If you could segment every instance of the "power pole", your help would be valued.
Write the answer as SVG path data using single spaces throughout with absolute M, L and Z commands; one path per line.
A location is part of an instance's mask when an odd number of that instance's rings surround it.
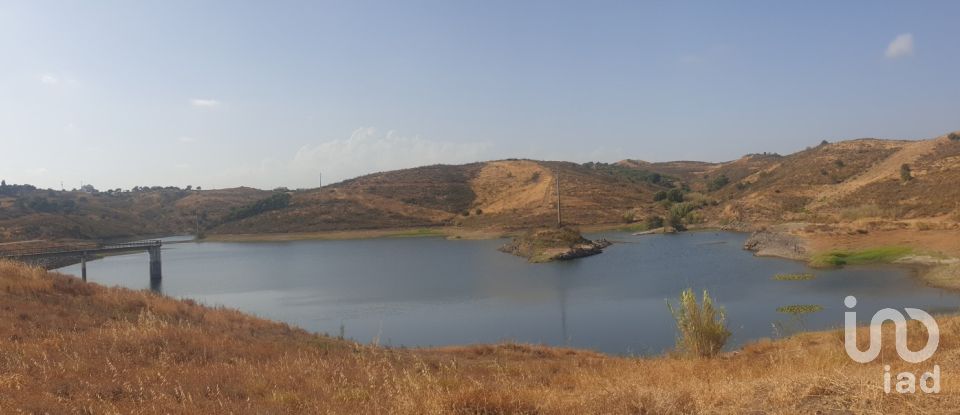
M 556 178 L 557 205 L 557 215 L 558 227 L 562 227 L 561 201 L 560 188 L 560 177 L 558 169 L 555 174 Z

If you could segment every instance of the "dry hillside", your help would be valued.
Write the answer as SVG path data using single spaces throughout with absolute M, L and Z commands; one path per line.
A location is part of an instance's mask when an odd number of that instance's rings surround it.
M 507 230 L 547 225 L 556 221 L 556 183 L 559 175 L 564 221 L 576 225 L 646 224 L 652 218 L 668 218 L 675 201 L 654 200 L 657 193 L 677 189 L 691 205 L 683 207 L 684 221 L 688 224 L 724 225 L 746 230 L 784 222 L 840 224 L 871 223 L 870 229 L 896 228 L 924 221 L 923 227 L 948 230 L 960 227 L 960 135 L 952 133 L 935 139 L 915 141 L 863 139 L 821 144 L 790 155 L 754 154 L 724 164 L 688 161 L 652 163 L 629 159 L 615 164 L 520 160 L 512 159 L 462 165 L 437 165 L 371 174 L 313 190 L 279 191 L 287 195 L 277 200 L 277 192 L 245 188 L 218 190 L 142 189 L 137 191 L 88 193 L 41 190 L 0 192 L 0 237 L 4 241 L 40 239 L 98 239 L 193 231 L 198 215 L 205 231 L 212 234 L 277 233 L 436 227 Z M 909 181 L 901 176 L 904 165 L 910 169 Z
M 565 222 L 576 224 L 623 223 L 623 212 L 648 205 L 656 191 L 671 188 L 668 179 L 656 182 L 647 176 L 647 172 L 608 164 L 584 164 L 522 160 L 503 160 L 455 166 L 437 165 L 367 175 L 314 190 L 293 193 L 290 206 L 212 228 L 212 233 L 247 233 L 294 232 L 436 226 L 489 227 L 512 229 L 550 224 L 556 221 L 556 178 L 559 173 Z

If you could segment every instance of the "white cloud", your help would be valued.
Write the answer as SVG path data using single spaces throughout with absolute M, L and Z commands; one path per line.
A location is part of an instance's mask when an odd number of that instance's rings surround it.
M 905 33 L 897 36 L 888 46 L 885 52 L 886 59 L 895 59 L 911 55 L 913 54 L 914 46 L 913 36 L 909 33 Z
M 193 143 L 197 140 L 195 138 L 187 136 L 182 136 L 177 139 L 180 143 Z
M 59 83 L 60 82 L 59 78 L 51 74 L 47 73 L 48 74 L 41 74 L 39 77 L 40 82 L 44 84 L 50 85 L 54 85 Z
M 212 99 L 205 99 L 195 98 L 190 100 L 190 104 L 195 107 L 202 108 L 210 108 L 217 107 L 221 104 L 218 100 Z
M 393 130 L 381 135 L 375 128 L 359 128 L 353 132 L 348 139 L 334 140 L 306 146 L 299 149 L 292 160 L 291 167 L 298 181 L 305 184 L 314 183 L 318 173 L 323 172 L 324 182 L 328 183 L 379 171 L 384 171 L 442 163 L 455 164 L 471 162 L 481 160 L 490 148 L 488 143 L 458 143 L 427 140 L 418 136 L 410 137 L 401 136 Z

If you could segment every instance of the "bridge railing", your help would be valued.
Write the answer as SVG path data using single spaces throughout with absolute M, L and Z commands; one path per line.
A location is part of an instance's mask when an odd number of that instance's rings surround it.
M 32 256 L 38 256 L 59 254 L 72 253 L 83 253 L 81 252 L 95 253 L 98 251 L 103 251 L 130 248 L 128 249 L 147 248 L 161 246 L 161 240 L 142 241 L 121 243 L 101 244 L 89 247 L 77 246 L 52 247 L 36 249 L 31 249 L 4 251 L 0 251 L 0 258 L 12 258 Z

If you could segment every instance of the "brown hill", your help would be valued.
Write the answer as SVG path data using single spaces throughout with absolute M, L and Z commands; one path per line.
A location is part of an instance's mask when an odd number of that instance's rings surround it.
M 556 222 L 556 183 L 559 175 L 564 222 L 572 225 L 621 224 L 675 216 L 687 224 L 703 223 L 748 229 L 767 224 L 787 222 L 844 223 L 866 220 L 891 222 L 925 220 L 939 227 L 955 227 L 960 218 L 960 134 L 952 133 L 935 139 L 916 141 L 861 139 L 819 145 L 790 155 L 754 154 L 724 164 L 689 161 L 652 163 L 629 159 L 615 164 L 524 160 L 512 159 L 462 165 L 435 165 L 366 175 L 318 189 L 283 191 L 284 198 L 275 198 L 276 192 L 244 188 L 200 191 L 171 188 L 156 188 L 125 192 L 64 192 L 8 187 L 0 192 L 0 236 L 4 241 L 39 239 L 96 239 L 183 232 L 195 229 L 198 215 L 206 232 L 218 234 L 307 232 L 370 229 L 454 226 L 469 229 L 517 229 L 548 225 Z M 679 198 L 664 199 L 663 193 L 673 189 L 684 193 L 682 207 Z M 909 166 L 910 180 L 901 178 L 902 166 Z
M 215 223 L 233 208 L 242 206 L 268 196 L 271 192 L 248 188 L 197 191 L 174 188 L 156 188 L 122 192 L 102 192 L 58 191 L 37 189 L 27 186 L 11 186 L 0 187 L 0 241 L 18 241 L 38 239 L 108 239 L 192 232 L 195 228 L 198 215 L 204 223 Z
M 272 211 L 215 227 L 213 233 L 300 232 L 359 229 L 435 226 L 518 228 L 551 224 L 556 220 L 556 179 L 559 174 L 565 222 L 576 224 L 622 223 L 624 212 L 649 204 L 655 192 L 670 188 L 670 179 L 651 175 L 647 172 L 611 164 L 554 162 L 526 160 L 501 160 L 456 166 L 437 165 L 373 174 L 335 184 L 321 189 L 293 193 L 289 207 Z

